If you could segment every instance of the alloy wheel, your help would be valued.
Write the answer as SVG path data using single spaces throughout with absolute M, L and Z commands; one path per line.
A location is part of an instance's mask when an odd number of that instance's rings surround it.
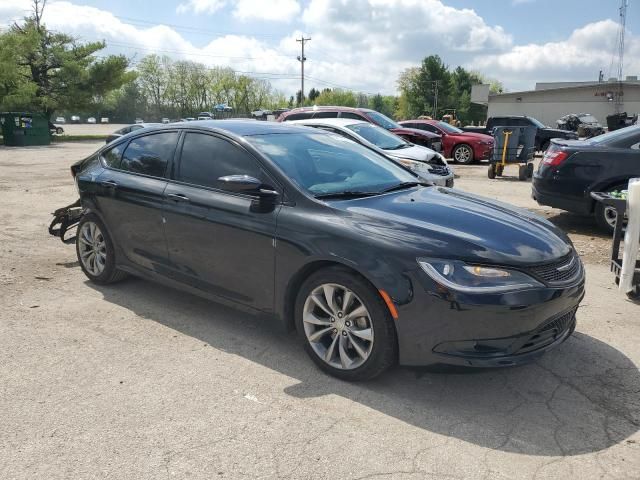
M 468 147 L 463 145 L 457 148 L 454 154 L 454 160 L 457 162 L 463 163 L 467 163 L 471 161 L 472 155 L 471 149 Z
M 319 358 L 332 367 L 344 370 L 352 370 L 362 365 L 369 357 L 373 348 L 374 336 L 372 320 L 368 310 L 360 298 L 351 290 L 341 285 L 328 283 L 316 287 L 308 296 L 303 307 L 303 324 L 306 337 L 310 345 Z
M 617 217 L 617 212 L 615 208 L 611 206 L 607 206 L 604 208 L 603 215 L 604 213 L 604 218 L 607 223 L 611 228 L 615 228 Z
M 105 239 L 100 229 L 96 223 L 88 221 L 83 224 L 78 235 L 80 259 L 86 270 L 92 275 L 97 277 L 104 271 L 106 263 L 107 256 Z

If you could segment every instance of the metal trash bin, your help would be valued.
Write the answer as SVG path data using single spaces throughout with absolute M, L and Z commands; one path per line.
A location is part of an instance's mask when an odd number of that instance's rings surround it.
M 0 112 L 0 124 L 5 146 L 20 146 L 49 145 L 51 140 L 48 120 L 43 114 L 22 112 Z
M 532 177 L 533 173 L 533 160 L 535 152 L 535 138 L 537 131 L 536 126 L 527 126 L 525 127 L 495 127 L 492 132 L 495 141 L 488 172 L 488 177 L 492 179 L 498 176 L 502 176 L 505 166 L 509 164 L 519 164 L 519 170 L 518 179 L 525 180 Z

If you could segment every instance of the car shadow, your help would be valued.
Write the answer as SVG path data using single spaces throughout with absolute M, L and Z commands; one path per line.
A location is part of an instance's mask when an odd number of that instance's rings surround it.
M 539 211 L 550 221 L 558 227 L 568 233 L 588 235 L 605 239 L 611 239 L 611 234 L 604 231 L 598 227 L 593 216 L 587 215 L 581 215 L 568 212 L 550 213 L 543 211 Z
M 516 368 L 485 370 L 441 367 L 419 368 L 396 367 L 375 380 L 358 383 L 347 383 L 321 373 L 308 358 L 295 333 L 280 333 L 270 322 L 206 300 L 139 279 L 129 279 L 123 283 L 109 286 L 88 285 L 101 293 L 105 300 L 220 350 L 234 354 L 295 379 L 297 383 L 284 389 L 285 394 L 298 398 L 338 395 L 418 428 L 501 451 L 540 456 L 567 456 L 599 451 L 623 441 L 640 429 L 640 374 L 634 363 L 621 352 L 601 341 L 578 331 L 567 341 L 534 364 Z

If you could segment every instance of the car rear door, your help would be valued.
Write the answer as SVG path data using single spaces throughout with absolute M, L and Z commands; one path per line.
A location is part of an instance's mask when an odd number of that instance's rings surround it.
M 208 292 L 260 310 L 269 311 L 273 310 L 276 217 L 280 207 L 279 202 L 266 203 L 254 195 L 225 191 L 216 179 L 230 175 L 249 175 L 274 188 L 278 188 L 257 159 L 240 145 L 224 137 L 202 132 L 188 131 L 181 140 L 179 160 L 165 192 L 165 230 L 173 276 L 180 281 Z
M 162 212 L 164 199 L 164 192 L 167 182 L 165 175 L 174 155 L 179 135 L 178 131 L 164 131 L 150 134 L 134 138 L 127 143 L 119 144 L 105 151 L 102 160 L 107 167 L 97 178 L 97 191 L 96 200 L 99 210 L 116 245 L 127 259 L 138 266 L 161 273 L 168 263 L 168 258 L 166 242 L 164 237 Z

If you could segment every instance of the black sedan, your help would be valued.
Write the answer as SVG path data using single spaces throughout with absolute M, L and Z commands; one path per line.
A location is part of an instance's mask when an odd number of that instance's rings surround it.
M 586 215 L 594 215 L 597 223 L 604 229 L 612 231 L 616 221 L 616 210 L 596 202 L 591 198 L 590 193 L 595 191 L 609 192 L 626 189 L 629 178 L 640 177 L 640 126 L 631 126 L 583 141 L 553 140 L 533 178 L 532 195 L 539 204 L 550 206 L 568 211 Z
M 143 128 L 148 128 L 146 127 L 161 125 L 158 123 L 137 123 L 130 125 L 126 126 L 119 129 L 114 132 L 107 137 L 105 143 L 110 143 L 115 140 L 127 134 Z
M 584 294 L 583 265 L 566 235 L 543 218 L 453 189 L 425 185 L 409 170 L 364 147 L 335 134 L 289 124 L 230 120 L 194 122 L 154 127 L 128 134 L 71 167 L 85 212 L 79 224 L 76 245 L 80 265 L 89 279 L 100 284 L 112 283 L 131 273 L 277 319 L 285 327 L 296 328 L 309 355 L 321 369 L 346 380 L 371 379 L 396 362 L 406 365 L 442 363 L 484 367 L 517 365 L 531 360 L 564 341 L 574 331 L 576 310 Z

